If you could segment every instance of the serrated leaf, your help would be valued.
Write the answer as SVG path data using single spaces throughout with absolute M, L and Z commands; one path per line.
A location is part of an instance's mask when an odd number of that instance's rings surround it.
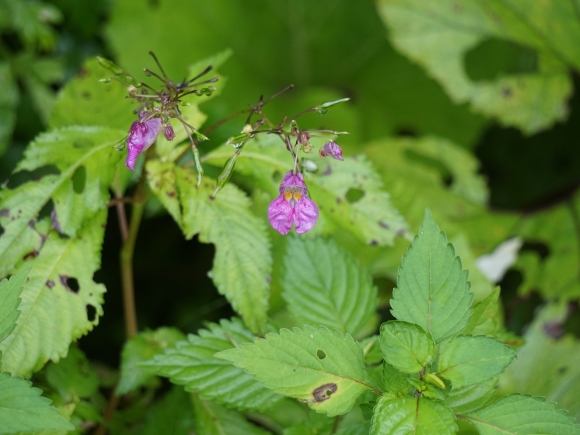
M 501 313 L 499 303 L 500 288 L 496 287 L 486 298 L 474 305 L 473 310 L 473 314 L 467 326 L 462 332 L 463 334 L 478 335 L 492 335 L 500 330 L 501 320 Z
M 283 280 L 283 296 L 291 313 L 301 324 L 320 325 L 356 336 L 370 319 L 377 309 L 378 295 L 370 275 L 365 269 L 360 267 L 352 256 L 338 247 L 332 240 L 315 239 L 309 240 L 289 238 L 285 258 L 285 272 Z
M 442 402 L 447 406 L 453 409 L 456 414 L 461 414 L 474 411 L 483 407 L 493 400 L 496 394 L 497 377 L 481 383 L 461 388 L 452 388 L 446 399 Z
M 47 430 L 73 430 L 74 426 L 65 420 L 54 407 L 50 406 L 51 400 L 41 396 L 42 392 L 40 389 L 32 387 L 32 383 L 16 376 L 12 376 L 8 373 L 0 373 L 0 434 L 8 434 L 22 431 Z
M 395 368 L 394 366 L 385 361 L 383 363 L 383 382 L 385 387 L 387 391 L 395 395 L 400 397 L 406 395 L 412 387 L 408 381 L 409 376 Z
M 557 410 L 554 402 L 544 402 L 543 398 L 536 398 L 525 395 L 508 395 L 492 405 L 473 413 L 461 417 L 472 423 L 479 431 L 481 435 L 500 435 L 507 434 L 530 435 L 542 434 L 549 435 L 580 435 L 580 425 L 574 424 L 574 419 L 567 416 L 565 411 Z
M 403 236 L 407 228 L 405 221 L 391 203 L 389 194 L 384 190 L 382 182 L 370 163 L 364 155 L 345 157 L 344 161 L 324 159 L 313 154 L 308 156 L 320 169 L 317 174 L 305 174 L 305 180 L 311 199 L 317 204 L 322 215 L 331 223 L 352 232 L 358 239 L 367 244 L 380 245 L 392 245 L 396 236 Z M 274 173 L 284 174 L 292 168 L 292 158 L 278 138 L 272 137 L 248 142 L 237 160 L 235 171 L 257 178 L 265 189 L 274 194 L 278 191 L 279 182 L 274 181 Z M 204 157 L 204 160 L 221 166 L 232 154 L 230 147 L 222 147 Z M 356 200 L 351 199 L 350 194 L 351 190 L 360 190 L 363 196 Z
M 92 329 L 103 312 L 102 306 L 105 287 L 93 281 L 93 275 L 100 266 L 100 254 L 104 233 L 107 211 L 104 210 L 83 226 L 76 238 L 61 238 L 56 231 L 50 232 L 39 255 L 22 263 L 21 268 L 32 268 L 22 291 L 20 309 L 21 313 L 15 329 L 0 345 L 2 354 L 1 369 L 18 375 L 27 376 L 40 368 L 49 360 L 57 361 L 66 355 L 70 342 Z M 89 319 L 89 309 L 95 312 Z
M 233 348 L 242 343 L 250 343 L 255 337 L 243 324 L 240 319 L 234 318 L 230 321 L 223 319 L 219 325 L 213 323 L 209 325 L 209 329 L 200 329 L 197 335 L 190 334 L 186 340 L 177 342 L 175 348 L 168 349 L 162 354 L 156 356 L 153 360 L 140 364 L 140 366 L 152 370 L 159 375 L 168 377 L 175 384 L 183 385 L 187 391 L 196 392 L 203 399 L 211 400 L 221 404 L 243 410 L 249 409 L 258 410 L 267 409 L 282 399 L 279 395 L 264 387 L 262 383 L 229 362 L 214 356 L 217 352 Z
M 56 363 L 50 363 L 46 369 L 46 381 L 68 401 L 78 400 L 78 398 L 87 398 L 91 396 L 98 390 L 99 382 L 98 376 L 95 370 L 90 364 L 84 353 L 77 347 L 73 345 L 69 348 L 67 356 Z
M 571 2 L 546 1 L 529 7 L 515 0 L 489 2 L 481 1 L 458 5 L 451 0 L 433 4 L 415 0 L 381 0 L 379 4 L 379 11 L 390 28 L 392 41 L 397 48 L 427 69 L 457 103 L 469 102 L 477 112 L 496 117 L 505 125 L 518 127 L 529 134 L 539 131 L 566 117 L 567 111 L 564 103 L 572 91 L 572 83 L 567 71 L 569 65 L 578 68 L 580 52 L 570 41 L 580 36 L 580 25 L 575 17 L 577 7 Z M 492 81 L 475 81 L 468 78 L 462 59 L 468 51 L 490 38 L 498 38 L 534 49 L 538 57 L 538 72 L 524 74 L 505 74 Z M 548 23 L 561 22 L 561 26 L 554 30 Z
M 396 368 L 404 373 L 412 374 L 420 372 L 432 359 L 434 354 L 435 346 L 429 334 L 424 331 L 421 327 L 415 324 L 401 321 L 390 321 L 381 325 L 380 338 L 380 344 L 385 360 Z
M 411 246 L 403 258 L 397 280 L 397 287 L 393 291 L 393 299 L 391 299 L 392 313 L 397 319 L 417 324 L 432 335 L 434 342 L 438 343 L 465 328 L 472 314 L 470 307 L 473 297 L 469 290 L 471 285 L 467 282 L 468 272 L 462 271 L 461 261 L 455 254 L 453 246 L 447 243 L 446 235 L 439 230 L 429 210 L 426 209 L 423 223 Z
M 125 343 L 121 356 L 121 375 L 115 391 L 115 395 L 123 395 L 138 388 L 148 382 L 154 376 L 149 371 L 142 367 L 139 363 L 150 360 L 157 355 L 161 354 L 165 349 L 174 347 L 177 341 L 184 339 L 184 333 L 174 328 L 164 327 L 153 331 L 147 331 L 137 334 L 132 337 Z
M 194 395 L 192 400 L 194 405 L 196 419 L 195 420 L 195 425 L 197 433 L 205 435 L 267 435 L 270 433 L 246 421 L 242 414 L 236 411 L 227 409 L 209 401 L 204 400 Z
M 453 435 L 457 430 L 454 414 L 445 406 L 426 398 L 420 397 L 393 398 L 386 395 L 379 399 L 375 407 L 370 430 L 371 435 L 411 434 L 416 435 Z
M 87 219 L 91 219 L 107 206 L 109 198 L 108 187 L 112 180 L 121 156 L 112 146 L 123 135 L 118 131 L 105 128 L 81 127 L 71 127 L 42 134 L 30 144 L 25 153 L 24 159 L 18 164 L 17 170 L 32 170 L 49 165 L 55 165 L 61 173 L 57 175 L 48 175 L 39 180 L 26 183 L 12 190 L 4 187 L 0 192 L 0 223 L 5 231 L 0 238 L 0 276 L 7 275 L 24 256 L 30 253 L 32 243 L 36 242 L 36 251 L 42 243 L 42 237 L 38 237 L 33 224 L 39 213 L 51 198 L 54 203 L 53 225 L 61 232 L 74 237 Z M 73 179 L 78 176 L 77 190 L 82 186 L 82 191 L 77 193 Z
M 373 385 L 365 368 L 362 351 L 350 335 L 343 336 L 336 330 L 332 332 L 324 327 L 314 328 L 306 325 L 304 329 L 296 328 L 292 330 L 282 329 L 279 334 L 269 333 L 265 339 L 258 339 L 252 344 L 245 343 L 238 349 L 232 349 L 218 353 L 216 357 L 230 360 L 237 366 L 252 374 L 266 386 L 281 394 L 296 398 L 307 403 L 315 411 L 333 416 L 343 414 L 351 409 L 357 397 L 364 392 L 370 390 L 379 392 Z
M 18 307 L 20 303 L 20 296 L 22 292 L 23 285 L 28 275 L 29 271 L 28 269 L 24 269 L 9 279 L 3 279 L 0 283 L 0 343 L 13 331 L 16 326 L 16 322 L 20 314 Z
M 516 356 L 515 352 L 508 346 L 495 338 L 486 336 L 478 336 L 462 335 L 454 338 L 446 344 L 440 355 L 438 362 L 438 375 L 449 380 L 456 388 L 480 383 L 500 374 L 511 362 Z
M 198 189 L 196 186 L 195 174 L 189 170 L 166 163 L 146 166 L 152 181 L 151 188 L 160 200 L 172 213 L 188 239 L 199 233 L 199 241 L 216 244 L 216 252 L 213 269 L 210 274 L 220 293 L 226 296 L 234 308 L 243 318 L 252 331 L 261 334 L 265 333 L 269 291 L 269 278 L 272 266 L 272 259 L 269 251 L 270 245 L 266 234 L 264 221 L 254 216 L 250 210 L 250 201 L 239 189 L 232 185 L 226 186 L 215 199 L 210 198 L 215 188 L 215 183 L 206 177 Z M 174 197 L 179 199 L 182 211 L 180 220 L 175 208 Z

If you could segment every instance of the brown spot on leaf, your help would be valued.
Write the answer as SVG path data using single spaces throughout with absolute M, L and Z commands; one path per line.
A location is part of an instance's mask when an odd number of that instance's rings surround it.
M 315 389 L 312 393 L 314 402 L 317 403 L 323 402 L 329 399 L 333 393 L 337 392 L 337 384 L 333 383 L 329 383 L 321 386 Z
M 379 242 L 375 239 L 371 240 L 369 244 L 370 246 L 374 246 L 378 245 Z
M 167 196 L 171 198 L 175 197 L 175 192 L 171 191 L 167 191 L 169 192 L 166 192 Z
M 513 94 L 513 93 L 512 89 L 508 87 L 504 87 L 502 90 L 502 94 L 504 98 L 510 98 Z
M 50 289 L 51 289 L 55 286 L 55 282 L 52 280 L 47 280 L 46 282 L 46 286 Z
M 8 217 L 10 214 L 9 209 L 8 209 L 4 208 L 6 209 L 1 209 L 0 212 L 0 217 Z
M 380 221 L 378 222 L 379 226 L 380 226 L 385 229 L 389 229 L 389 225 L 385 222 L 384 221 Z

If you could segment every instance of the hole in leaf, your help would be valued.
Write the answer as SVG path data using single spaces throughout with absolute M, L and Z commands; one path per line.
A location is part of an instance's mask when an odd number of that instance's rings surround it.
M 65 288 L 73 293 L 78 294 L 80 287 L 77 279 L 73 277 L 70 277 L 66 275 L 60 275 L 60 280 L 62 284 Z
M 86 304 L 87 318 L 90 322 L 94 322 L 97 318 L 97 312 L 96 308 L 92 305 L 88 304 L 87 306 Z
M 519 45 L 505 40 L 494 38 L 483 41 L 475 47 L 467 52 L 464 58 L 464 67 L 469 78 L 473 81 L 492 81 L 502 76 L 526 74 L 532 74 L 538 71 L 538 56 L 536 51 L 529 47 Z M 504 90 L 503 94 L 507 99 L 511 94 L 511 90 Z
M 72 177 L 73 188 L 74 192 L 81 195 L 84 191 L 86 183 L 86 170 L 84 166 L 79 166 L 75 171 Z
M 316 354 L 318 358 L 318 359 L 322 360 L 322 359 L 326 358 L 326 354 L 323 350 L 319 349 L 320 350 L 317 350 Z
M 442 183 L 446 186 L 452 185 L 454 181 L 454 177 L 447 167 L 440 161 L 436 159 L 429 156 L 426 156 L 415 151 L 410 149 L 406 149 L 404 154 L 406 158 L 413 162 L 426 166 L 433 170 L 434 170 L 440 173 Z
M 5 232 L 5 230 L 3 226 L 0 226 L 0 238 Z
M 39 213 L 37 219 L 37 220 L 41 220 L 47 217 L 51 216 L 51 214 L 54 210 L 54 204 L 52 200 L 49 200 L 42 208 Z
M 312 393 L 314 402 L 322 402 L 329 399 L 333 393 L 337 392 L 337 384 L 333 383 L 329 383 L 321 386 L 315 389 Z
M 537 253 L 540 258 L 543 262 L 550 254 L 550 249 L 546 244 L 542 242 L 529 241 L 525 241 L 519 251 L 531 251 Z
M 8 183 L 9 188 L 13 189 L 27 182 L 32 181 L 37 181 L 44 177 L 48 175 L 57 175 L 61 173 L 55 165 L 48 165 L 31 171 L 19 171 L 10 176 Z
M 415 128 L 408 126 L 404 126 L 397 128 L 395 131 L 395 135 L 398 137 L 407 137 L 414 138 L 418 137 L 418 134 Z
M 346 198 L 349 203 L 355 203 L 364 197 L 365 193 L 363 190 L 356 188 L 350 188 L 346 194 Z

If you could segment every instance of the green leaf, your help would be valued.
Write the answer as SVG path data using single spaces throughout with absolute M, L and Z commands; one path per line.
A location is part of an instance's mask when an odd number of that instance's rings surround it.
M 481 383 L 499 374 L 509 365 L 516 355 L 510 347 L 495 338 L 486 336 L 478 336 L 462 335 L 454 338 L 446 344 L 440 355 L 438 362 L 438 375 L 451 381 L 455 388 Z
M 318 206 L 322 216 L 328 220 L 327 225 L 331 225 L 325 232 L 330 234 L 334 224 L 353 233 L 358 239 L 367 244 L 377 245 L 392 245 L 396 236 L 404 236 L 407 225 L 397 210 L 392 206 L 389 195 L 383 188 L 382 182 L 365 156 L 345 157 L 344 162 L 331 159 L 323 159 L 319 156 L 313 154 L 308 156 L 320 169 L 318 174 L 304 174 L 310 197 Z M 275 174 L 284 174 L 292 168 L 292 158 L 278 138 L 272 137 L 248 142 L 237 160 L 235 171 L 258 179 L 269 192 L 276 196 L 279 188 L 279 181 L 275 181 Z M 208 162 L 222 166 L 232 153 L 230 149 L 222 147 L 203 158 Z M 352 193 L 357 193 L 361 198 L 352 198 Z
M 218 405 L 202 399 L 194 395 L 192 400 L 194 405 L 196 419 L 195 420 L 195 425 L 197 433 L 205 435 L 267 435 L 270 433 L 246 421 L 241 413 L 235 411 L 226 409 Z
M 206 177 L 200 186 L 196 188 L 195 173 L 169 163 L 148 165 L 147 170 L 151 188 L 162 203 L 168 208 L 188 239 L 199 233 L 199 241 L 216 244 L 216 252 L 213 269 L 210 274 L 220 293 L 224 294 L 252 331 L 261 334 L 265 333 L 269 291 L 269 279 L 272 263 L 264 222 L 251 213 L 249 199 L 233 185 L 226 186 L 215 199 L 210 198 L 216 184 Z M 178 199 L 183 213 L 178 213 L 174 197 Z
M 102 128 L 84 127 L 72 127 L 52 131 L 41 135 L 28 147 L 16 170 L 33 170 L 49 165 L 54 165 L 59 171 L 59 175 L 46 175 L 38 181 L 30 181 L 12 190 L 7 188 L 0 190 L 0 223 L 5 231 L 0 238 L 0 276 L 9 273 L 23 257 L 43 244 L 32 224 L 51 198 L 54 203 L 53 226 L 63 233 L 74 237 L 87 220 L 96 216 L 101 210 L 106 209 L 109 198 L 108 187 L 111 183 L 121 156 L 112 146 L 123 135 L 119 131 Z
M 462 271 L 461 261 L 455 254 L 453 246 L 447 243 L 446 235 L 441 232 L 434 221 L 430 211 L 426 209 L 423 223 L 411 246 L 403 258 L 397 281 L 397 288 L 393 289 L 392 313 L 397 319 L 417 324 L 432 335 L 436 344 L 466 328 L 472 313 L 470 306 L 474 296 L 469 292 L 470 286 L 467 281 L 468 271 Z
M 42 392 L 39 388 L 33 388 L 31 382 L 22 379 L 16 376 L 12 376 L 8 373 L 0 373 L 0 434 L 6 434 L 23 431 L 46 430 L 73 430 L 75 427 L 65 420 L 54 407 L 50 406 L 51 400 L 41 396 Z
M 572 84 L 568 72 L 568 66 L 579 68 L 580 50 L 571 41 L 580 37 L 580 25 L 577 19 L 569 19 L 576 16 L 576 6 L 571 2 L 547 1 L 530 7 L 514 0 L 486 2 L 481 1 L 458 5 L 451 0 L 435 4 L 414 0 L 380 0 L 379 11 L 389 26 L 392 42 L 399 50 L 424 67 L 444 88 L 456 103 L 469 102 L 475 111 L 498 118 L 501 123 L 507 126 L 515 126 L 530 134 L 540 131 L 565 118 L 567 113 L 564 103 L 572 93 Z M 473 81 L 467 74 L 462 60 L 468 51 L 490 38 L 496 38 L 530 48 L 538 54 L 538 68 L 534 73 L 503 74 L 495 80 Z M 551 22 L 562 22 L 556 30 L 550 26 Z M 489 58 L 486 62 L 495 62 L 496 58 Z
M 67 356 L 56 363 L 50 363 L 46 369 L 46 381 L 62 395 L 67 401 L 78 400 L 78 398 L 87 398 L 93 395 L 99 389 L 99 381 L 97 373 L 91 365 L 83 352 L 77 347 L 73 345 L 69 348 Z
M 316 239 L 312 240 L 289 238 L 284 262 L 285 272 L 282 285 L 284 289 L 283 296 L 291 313 L 301 324 L 322 325 L 332 329 L 337 329 L 343 333 L 347 332 L 356 336 L 365 326 L 377 309 L 378 295 L 369 273 L 358 265 L 356 259 L 340 248 L 331 240 Z
M 147 383 L 153 376 L 150 372 L 138 364 L 141 362 L 150 360 L 155 356 L 161 354 L 165 349 L 174 347 L 177 341 L 184 339 L 184 334 L 174 328 L 163 327 L 153 331 L 146 331 L 133 336 L 125 344 L 121 356 L 121 375 L 114 394 L 122 395 L 134 390 Z
M 462 414 L 474 411 L 485 406 L 494 399 L 497 391 L 496 387 L 497 383 L 497 378 L 493 378 L 481 383 L 461 388 L 452 388 L 447 398 L 442 402 L 457 414 Z
M 21 294 L 20 315 L 15 329 L 0 345 L 2 354 L 1 369 L 16 374 L 27 376 L 39 369 L 49 360 L 57 361 L 66 355 L 70 343 L 92 329 L 103 312 L 102 306 L 105 287 L 93 281 L 93 275 L 100 266 L 100 252 L 104 234 L 107 211 L 104 210 L 83 226 L 76 238 L 61 238 L 56 231 L 50 232 L 39 255 L 23 262 L 20 269 L 32 268 Z
M 407 395 L 411 388 L 409 381 L 408 383 L 409 376 L 395 368 L 394 366 L 385 361 L 383 364 L 383 382 L 387 391 L 399 397 Z
M 499 304 L 500 287 L 496 287 L 485 299 L 474 305 L 473 310 L 473 314 L 466 328 L 462 331 L 464 334 L 479 335 L 492 335 L 498 332 L 500 328 L 502 320 L 502 315 Z
M 429 333 L 427 333 L 418 325 L 401 321 L 389 321 L 381 325 L 380 336 L 380 346 L 386 361 L 402 372 L 410 374 L 419 372 L 433 359 L 435 347 Z
M 193 405 L 189 394 L 185 393 L 181 387 L 174 387 L 158 402 L 149 408 L 145 422 L 139 433 L 143 435 L 156 435 L 164 433 L 175 435 L 187 435 L 192 434 L 195 428 L 194 413 Z
M 19 94 L 18 87 L 14 79 L 8 62 L 0 62 L 0 81 L 3 91 L 0 95 L 0 155 L 3 154 L 10 143 L 12 137 L 12 133 L 16 122 L 16 110 L 19 98 Z
M 216 357 L 230 360 L 237 366 L 252 374 L 266 386 L 281 394 L 296 398 L 307 403 L 315 411 L 333 416 L 343 414 L 350 410 L 358 396 L 368 390 L 379 392 L 373 385 L 365 369 L 362 351 L 350 335 L 343 336 L 336 330 L 332 332 L 324 327 L 314 328 L 306 325 L 304 329 L 296 328 L 291 331 L 287 329 L 280 330 L 280 334 L 271 333 L 266 335 L 266 339 L 258 339 L 252 344 L 245 343 L 238 349 L 232 349 L 218 353 Z
M 18 307 L 21 301 L 20 297 L 24 283 L 30 271 L 25 269 L 8 279 L 3 279 L 0 283 L 0 343 L 15 329 L 17 320 L 20 314 Z
M 371 424 L 371 435 L 411 434 L 416 435 L 453 435 L 457 429 L 454 414 L 445 406 L 426 398 L 419 397 L 393 398 L 385 394 L 377 402 Z
M 220 404 L 243 410 L 249 409 L 262 410 L 269 408 L 283 398 L 279 395 L 265 388 L 261 382 L 256 380 L 249 374 L 228 362 L 215 357 L 216 352 L 234 348 L 243 343 L 250 343 L 255 337 L 243 324 L 240 319 L 234 318 L 230 321 L 224 319 L 218 324 L 209 324 L 208 329 L 200 329 L 197 335 L 190 334 L 186 340 L 177 342 L 175 348 L 170 348 L 150 361 L 144 362 L 139 366 L 152 370 L 159 375 L 168 377 L 175 384 L 183 385 L 187 391 L 198 393 L 201 398 L 214 401 Z
M 532 435 L 538 434 L 553 435 L 580 435 L 580 425 L 574 424 L 574 419 L 567 416 L 565 411 L 555 409 L 555 402 L 544 402 L 543 398 L 535 398 L 525 395 L 516 395 L 505 396 L 494 404 L 479 411 L 462 416 L 473 424 L 479 431 L 481 435 L 500 435 L 505 434 Z
M 378 335 L 372 335 L 374 336 L 367 337 L 361 340 L 359 343 L 363 351 L 365 358 L 365 364 L 370 365 L 381 363 L 383 360 L 383 356 L 382 352 L 380 348 L 379 337 Z

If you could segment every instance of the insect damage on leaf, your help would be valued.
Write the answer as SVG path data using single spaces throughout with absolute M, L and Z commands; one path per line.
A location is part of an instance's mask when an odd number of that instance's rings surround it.
M 331 398 L 331 395 L 336 392 L 338 388 L 336 383 L 327 383 L 313 390 L 312 394 L 314 403 L 318 403 L 323 402 Z

